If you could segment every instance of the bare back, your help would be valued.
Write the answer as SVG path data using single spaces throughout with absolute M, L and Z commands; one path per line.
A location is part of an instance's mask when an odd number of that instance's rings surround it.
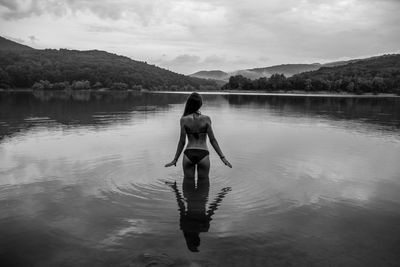
M 211 122 L 209 116 L 203 115 L 197 113 L 193 113 L 183 117 L 182 116 L 181 123 L 186 133 L 188 140 L 187 149 L 191 148 L 192 149 L 201 149 L 208 150 L 207 144 L 206 139 L 207 141 L 207 135 L 211 127 Z

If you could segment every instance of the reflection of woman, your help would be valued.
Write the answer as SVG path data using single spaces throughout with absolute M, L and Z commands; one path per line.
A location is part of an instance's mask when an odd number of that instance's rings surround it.
M 202 105 L 202 97 L 197 93 L 192 93 L 187 100 L 184 113 L 180 120 L 180 137 L 174 160 L 164 166 L 167 167 L 175 165 L 186 143 L 186 134 L 188 139 L 188 143 L 185 150 L 182 164 L 185 178 L 194 178 L 196 164 L 197 168 L 198 178 L 208 178 L 210 166 L 208 147 L 207 149 L 206 136 L 208 135 L 211 144 L 225 165 L 232 167 L 232 166 L 223 154 L 214 135 L 211 125 L 211 121 L 209 117 L 200 113 L 199 110 Z
M 188 249 L 193 252 L 199 252 L 198 248 L 200 244 L 200 232 L 208 232 L 210 225 L 211 218 L 217 209 L 220 203 L 225 196 L 231 189 L 230 187 L 224 188 L 221 191 L 210 205 L 208 210 L 206 210 L 206 204 L 208 199 L 209 189 L 209 179 L 207 178 L 199 180 L 196 188 L 194 179 L 184 178 L 183 185 L 183 192 L 184 198 L 183 198 L 177 187 L 177 183 L 167 183 L 175 192 L 180 214 L 180 227 L 184 235 Z M 185 199 L 187 203 L 186 208 L 183 200 Z

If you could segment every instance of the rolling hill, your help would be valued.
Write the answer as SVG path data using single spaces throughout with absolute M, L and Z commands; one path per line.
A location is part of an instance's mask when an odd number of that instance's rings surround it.
M 29 50 L 33 50 L 33 48 L 28 46 L 24 45 L 18 43 L 5 38 L 0 36 L 0 50 L 12 51 Z
M 191 77 L 180 74 L 143 62 L 133 60 L 127 57 L 97 50 L 84 51 L 61 49 L 49 49 L 39 50 L 24 46 L 3 38 L 0 44 L 0 88 L 29 88 L 41 81 L 43 89 L 63 89 L 72 87 L 72 89 L 95 89 L 104 88 L 127 89 L 132 88 L 136 89 L 165 90 L 208 90 L 217 89 L 217 84 L 213 81 Z
M 377 77 L 382 78 L 391 78 L 395 77 L 400 78 L 400 54 L 387 54 L 389 55 L 376 56 L 364 59 L 351 60 L 344 64 L 335 65 L 331 64 L 326 64 L 317 70 L 313 71 L 305 72 L 295 75 L 295 77 L 299 77 L 307 79 L 320 79 L 333 80 L 340 77 L 347 78 L 353 78 L 357 77 L 365 79 L 372 79 Z

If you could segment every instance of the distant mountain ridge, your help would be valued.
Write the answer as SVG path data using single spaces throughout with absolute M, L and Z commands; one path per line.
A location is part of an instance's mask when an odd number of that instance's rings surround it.
M 213 70 L 209 71 L 201 71 L 191 74 L 190 76 L 199 78 L 208 79 L 224 80 L 229 74 L 223 71 L 219 70 Z
M 247 69 L 234 71 L 230 72 L 225 72 L 220 70 L 206 71 L 201 71 L 194 73 L 189 76 L 207 79 L 224 81 L 228 81 L 231 76 L 240 75 L 253 80 L 258 79 L 262 77 L 269 77 L 274 74 L 283 74 L 288 77 L 305 72 L 314 71 L 319 69 L 322 67 L 331 67 L 340 66 L 360 61 L 365 59 L 351 59 L 353 60 L 331 62 L 323 64 L 319 63 L 305 64 L 287 64 L 275 65 L 267 67 Z
M 225 81 L 228 81 L 230 76 L 241 75 L 250 79 L 257 79 L 261 77 L 270 77 L 271 75 L 276 73 L 283 74 L 288 77 L 289 77 L 302 72 L 315 70 L 319 69 L 322 65 L 318 63 L 312 64 L 288 64 L 276 65 L 262 68 L 258 68 L 239 70 L 231 72 L 225 72 L 220 70 L 206 71 L 201 71 L 194 73 L 188 76 L 206 79 Z
M 33 50 L 34 48 L 24 45 L 21 44 L 5 38 L 0 36 L 0 50 L 18 51 L 23 50 Z

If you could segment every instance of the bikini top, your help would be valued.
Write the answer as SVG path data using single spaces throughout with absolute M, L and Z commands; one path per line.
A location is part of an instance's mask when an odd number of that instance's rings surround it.
M 197 131 L 192 131 L 188 128 L 190 127 L 185 126 L 186 133 L 189 134 L 197 135 L 201 133 L 207 133 L 207 127 L 204 128 L 204 129 Z

